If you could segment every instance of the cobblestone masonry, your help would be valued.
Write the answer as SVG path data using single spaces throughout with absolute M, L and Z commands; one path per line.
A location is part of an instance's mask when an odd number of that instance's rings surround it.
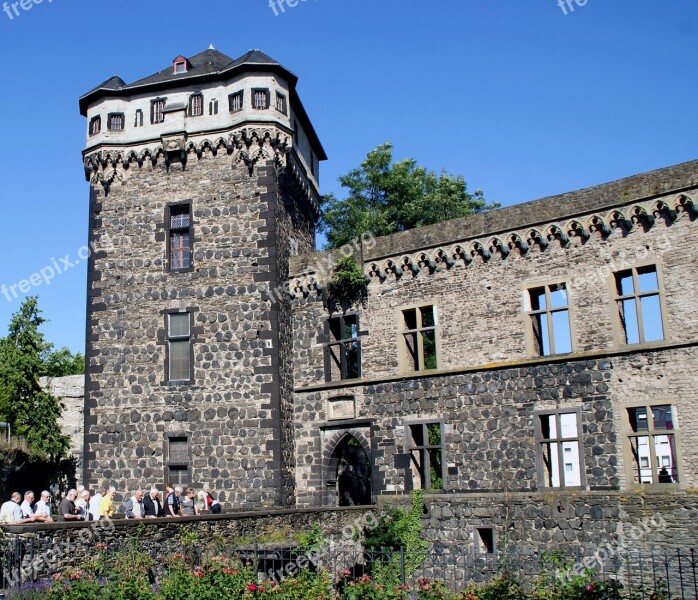
M 223 500 L 239 506 L 282 505 L 281 445 L 282 441 L 280 383 L 287 380 L 288 351 L 279 354 L 279 315 L 289 303 L 273 304 L 265 290 L 277 288 L 287 260 L 289 232 L 296 231 L 304 249 L 312 246 L 312 230 L 304 213 L 290 218 L 296 202 L 291 196 L 282 205 L 278 182 L 271 166 L 258 168 L 252 177 L 245 167 L 232 167 L 228 155 L 207 153 L 199 160 L 190 161 L 185 170 L 152 164 L 128 171 L 127 178 L 107 195 L 92 187 L 90 241 L 97 250 L 90 259 L 90 288 L 88 305 L 86 478 L 93 486 L 104 479 L 126 489 L 162 481 L 165 433 L 189 435 L 192 471 L 197 485 L 219 491 Z M 168 385 L 165 380 L 165 310 L 188 309 L 194 313 L 192 336 L 194 381 L 192 385 Z M 195 268 L 191 272 L 171 273 L 164 269 L 165 234 L 163 224 L 166 203 L 189 200 L 193 202 Z M 286 222 L 278 216 L 287 213 Z
M 472 536 L 472 519 L 453 520 L 453 514 L 485 516 L 501 535 L 505 500 L 513 495 L 519 511 L 544 515 L 525 525 L 532 530 L 518 540 L 526 544 L 554 542 L 612 542 L 619 526 L 653 504 L 662 515 L 666 511 L 671 530 L 681 529 L 675 544 L 694 546 L 698 542 L 693 521 L 698 484 L 695 395 L 698 383 L 694 367 L 698 358 L 696 183 L 697 161 L 582 191 L 378 239 L 373 248 L 362 248 L 363 267 L 369 278 L 367 299 L 357 307 L 361 333 L 362 380 L 326 383 L 324 357 L 327 276 L 317 266 L 327 263 L 327 252 L 292 259 L 296 403 L 297 498 L 300 506 L 336 503 L 334 451 L 349 433 L 363 446 L 372 465 L 371 483 L 374 494 L 402 495 L 414 487 L 405 436 L 406 423 L 430 420 L 443 423 L 444 492 L 435 502 L 432 536 Z M 594 524 L 579 524 L 548 533 L 543 507 L 548 501 L 571 493 L 539 486 L 539 457 L 534 428 L 536 411 L 564 409 L 581 411 L 584 480 L 579 497 L 592 504 L 584 510 Z M 636 486 L 629 478 L 630 463 L 626 406 L 674 403 L 681 483 L 673 486 Z M 612 286 L 612 272 L 649 264 L 657 265 L 661 282 L 665 339 L 659 343 L 628 346 L 621 343 Z M 538 359 L 526 335 L 525 289 L 564 282 L 568 287 L 573 353 Z M 403 308 L 418 305 L 436 306 L 438 370 L 413 373 L 401 361 L 400 315 Z M 354 407 L 343 420 L 332 413 L 338 404 Z M 669 535 L 652 538 L 662 546 L 672 543 Z

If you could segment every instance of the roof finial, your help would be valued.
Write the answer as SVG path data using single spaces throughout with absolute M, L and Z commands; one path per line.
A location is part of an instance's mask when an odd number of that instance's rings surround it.
M 213 43 L 211 43 L 208 49 L 211 50 L 215 50 Z

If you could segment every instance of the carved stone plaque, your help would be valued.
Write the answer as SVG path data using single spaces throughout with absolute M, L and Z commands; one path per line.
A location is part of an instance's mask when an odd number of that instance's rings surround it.
M 356 414 L 355 401 L 355 397 L 340 397 L 338 398 L 330 398 L 328 401 L 328 416 L 329 420 L 355 419 Z

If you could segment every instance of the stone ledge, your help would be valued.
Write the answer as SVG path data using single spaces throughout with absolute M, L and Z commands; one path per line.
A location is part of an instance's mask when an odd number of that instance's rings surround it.
M 290 510 L 281 508 L 262 511 L 232 512 L 226 512 L 216 515 L 210 514 L 185 517 L 170 517 L 146 519 L 114 519 L 110 521 L 99 521 L 42 523 L 22 525 L 6 525 L 1 527 L 5 532 L 15 534 L 23 534 L 47 531 L 57 531 L 69 529 L 85 529 L 110 523 L 119 527 L 137 527 L 141 525 L 154 526 L 159 525 L 183 523 L 210 522 L 251 519 L 263 517 L 284 516 L 290 516 L 302 514 L 323 513 L 340 513 L 371 510 L 374 506 L 363 506 L 339 507 L 334 506 L 301 508 Z
M 550 364 L 556 364 L 586 360 L 594 360 L 644 353 L 698 347 L 698 340 L 689 342 L 673 343 L 664 342 L 638 344 L 637 347 L 608 350 L 598 350 L 583 352 L 505 362 L 491 363 L 469 367 L 465 367 L 447 370 L 433 370 L 413 372 L 390 376 L 367 379 L 356 379 L 311 385 L 294 389 L 294 393 L 301 393 L 331 390 L 337 390 L 410 380 L 453 376 L 461 374 L 503 370 L 525 367 L 533 367 Z

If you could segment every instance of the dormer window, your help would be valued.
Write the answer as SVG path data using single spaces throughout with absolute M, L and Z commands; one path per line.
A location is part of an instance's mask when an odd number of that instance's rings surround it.
M 174 74 L 182 74 L 187 72 L 189 67 L 188 61 L 184 56 L 180 56 L 173 60 L 174 69 L 173 70 Z

